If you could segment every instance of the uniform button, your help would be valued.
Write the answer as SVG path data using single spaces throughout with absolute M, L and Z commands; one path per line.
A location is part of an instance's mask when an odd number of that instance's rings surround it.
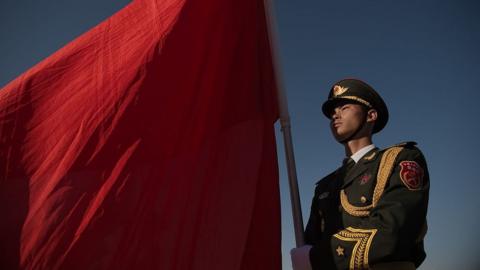
M 361 196 L 361 198 L 360 199 L 362 203 L 366 203 L 367 199 L 365 196 Z

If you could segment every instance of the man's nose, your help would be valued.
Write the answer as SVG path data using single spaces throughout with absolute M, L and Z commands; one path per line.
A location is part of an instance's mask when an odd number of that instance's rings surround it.
M 334 120 L 339 118 L 340 116 L 340 110 L 338 109 L 334 109 L 334 112 L 333 110 L 331 118 Z

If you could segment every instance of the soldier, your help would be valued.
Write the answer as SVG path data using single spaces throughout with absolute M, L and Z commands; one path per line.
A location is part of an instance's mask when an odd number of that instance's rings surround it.
M 347 157 L 340 168 L 317 182 L 305 235 L 306 245 L 291 250 L 293 270 L 367 269 L 416 269 L 426 257 L 423 246 L 423 239 L 426 233 L 426 218 L 429 188 L 429 178 L 426 161 L 414 142 L 406 142 L 381 150 L 375 147 L 372 142 L 372 134 L 382 131 L 388 120 L 388 110 L 383 100 L 373 88 L 364 82 L 354 79 L 345 79 L 336 83 L 331 89 L 328 99 L 322 106 L 322 111 L 330 120 L 330 128 L 336 140 L 344 146 Z

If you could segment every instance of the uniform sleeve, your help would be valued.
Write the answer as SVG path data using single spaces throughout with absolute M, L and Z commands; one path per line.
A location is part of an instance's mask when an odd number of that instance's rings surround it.
M 312 199 L 309 219 L 305 231 L 305 242 L 310 245 L 314 245 L 322 240 L 322 216 L 321 216 L 318 202 L 321 194 L 326 195 L 327 198 L 330 195 L 332 182 L 335 178 L 337 171 L 334 171 L 317 182 L 313 198 Z
M 423 237 L 425 232 L 429 185 L 429 177 L 425 159 L 419 150 L 413 147 L 403 149 L 397 157 L 392 173 L 388 179 L 385 189 L 377 203 L 370 211 L 367 216 L 355 219 L 354 225 L 334 234 L 330 240 L 330 250 L 337 269 L 367 269 L 376 263 L 398 261 L 413 261 L 418 266 L 424 258 L 424 253 L 419 255 L 418 250 L 423 251 Z M 329 252 L 322 250 L 324 254 Z
M 316 198 L 318 197 L 318 185 L 315 190 L 314 196 L 313 196 L 310 210 L 310 214 L 308 222 L 305 231 L 305 243 L 310 245 L 314 245 L 314 244 L 319 242 L 321 238 L 321 235 L 319 230 L 317 229 L 321 227 L 320 221 L 321 223 L 320 218 L 318 215 L 318 206 L 316 202 Z
M 309 255 L 310 259 L 310 263 L 313 269 L 315 270 L 319 269 L 321 256 L 316 255 L 311 253 L 317 248 L 318 243 L 321 243 L 321 232 L 320 228 L 321 224 L 321 218 L 318 213 L 319 209 L 318 210 L 318 205 L 316 202 L 316 198 L 318 198 L 319 187 L 317 186 L 315 190 L 315 193 L 312 200 L 309 219 L 305 231 L 305 243 L 313 246 L 311 250 Z
M 335 269 L 333 258 L 330 251 L 329 239 L 322 238 L 322 218 L 319 209 L 318 199 L 321 193 L 330 192 L 330 181 L 335 172 L 334 172 L 317 183 L 314 196 L 312 200 L 309 219 L 305 231 L 305 240 L 306 244 L 312 245 L 309 256 L 311 265 L 313 270 L 328 269 Z

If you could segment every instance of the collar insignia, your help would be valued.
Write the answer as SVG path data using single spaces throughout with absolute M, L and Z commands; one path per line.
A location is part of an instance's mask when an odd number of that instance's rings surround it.
M 370 161 L 375 157 L 376 153 L 377 152 L 374 152 L 370 155 L 365 157 L 364 159 Z
M 348 90 L 348 87 L 344 87 L 337 85 L 336 84 L 333 88 L 333 93 L 334 97 L 338 96 L 344 93 Z

